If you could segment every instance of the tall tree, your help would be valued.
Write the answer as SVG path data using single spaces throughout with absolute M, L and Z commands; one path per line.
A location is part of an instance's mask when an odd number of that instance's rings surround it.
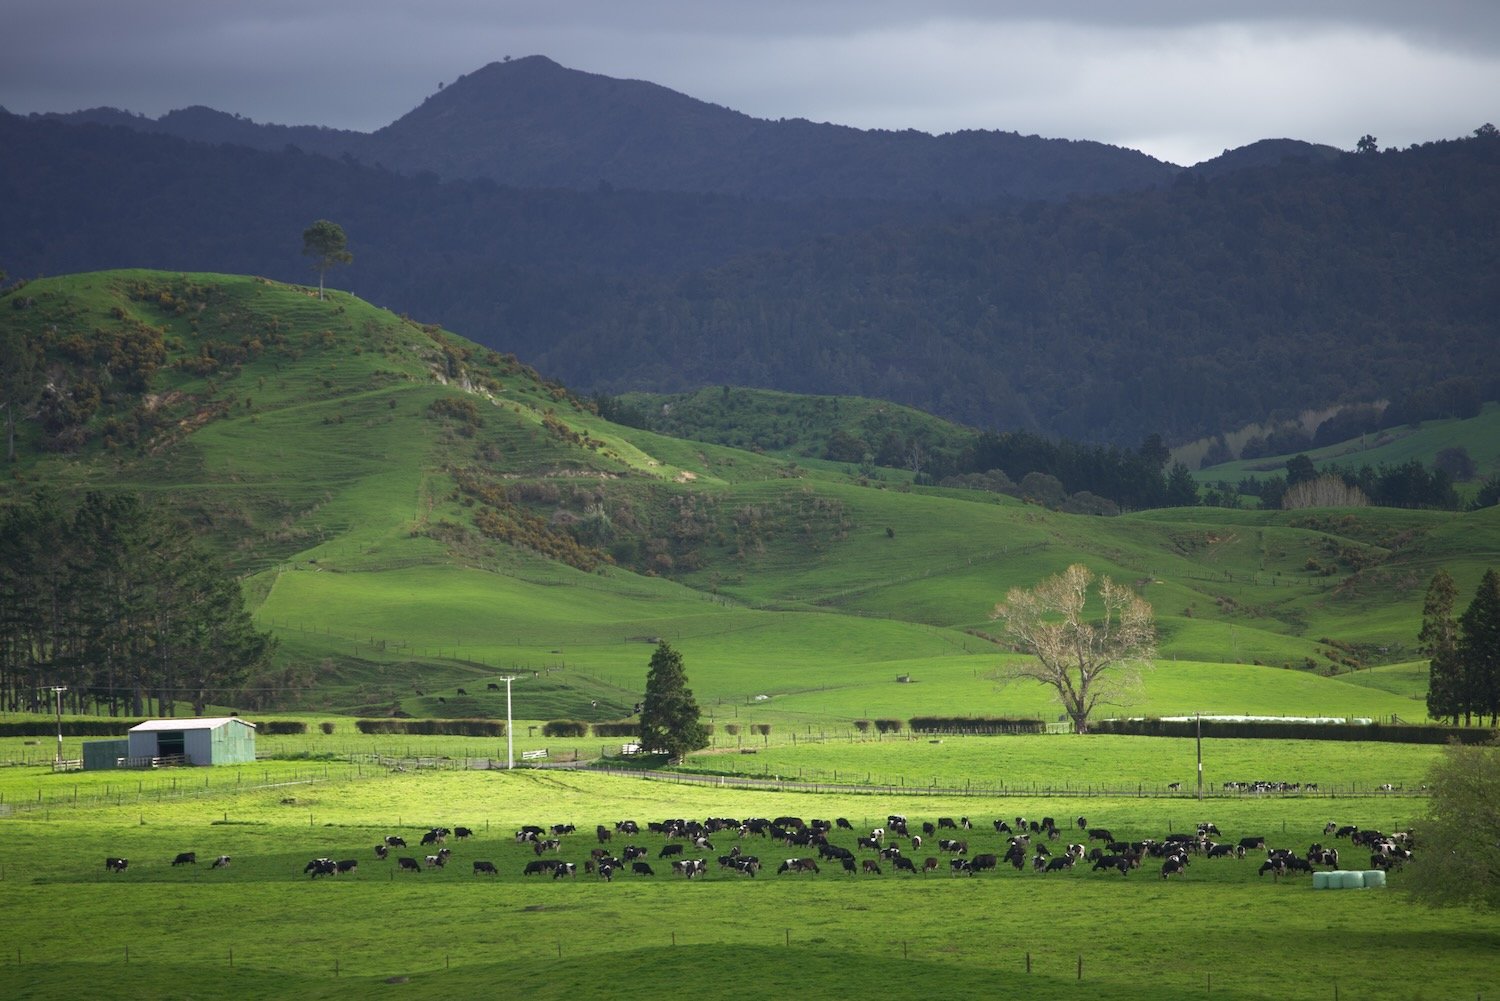
M 1470 721 L 1471 714 L 1482 717 L 1488 712 L 1491 727 L 1496 726 L 1500 711 L 1500 575 L 1492 568 L 1485 572 L 1474 598 L 1459 619 L 1458 657 L 1462 665 L 1461 700 L 1466 726 Z
M 5 409 L 6 456 L 9 463 L 16 459 L 15 442 L 17 420 L 36 404 L 44 383 L 42 353 L 36 341 L 20 329 L 0 325 L 0 408 Z
M 320 219 L 303 232 L 303 255 L 314 258 L 313 268 L 319 273 L 319 300 L 325 299 L 324 280 L 326 272 L 336 264 L 348 264 L 354 259 L 347 248 L 347 237 L 341 226 L 328 220 Z
M 662 640 L 654 652 L 649 665 L 640 717 L 641 744 L 644 749 L 665 751 L 671 759 L 679 759 L 689 752 L 707 746 L 709 741 L 706 729 L 700 721 L 700 711 L 687 682 L 681 655 Z
M 1152 606 L 1129 589 L 1101 576 L 1094 590 L 1095 575 L 1087 567 L 1077 564 L 1029 589 L 1013 588 L 1007 594 L 1005 603 L 997 605 L 991 617 L 1003 621 L 1006 634 L 1022 652 L 1033 655 L 1000 668 L 1001 677 L 1008 680 L 1029 679 L 1052 688 L 1077 733 L 1086 733 L 1091 712 L 1100 704 L 1119 704 L 1138 685 L 1141 668 L 1148 666 L 1155 653 L 1155 633 Z M 1098 600 L 1091 605 L 1090 598 L 1096 592 Z
M 1451 718 L 1456 722 L 1460 709 L 1459 697 L 1462 666 L 1458 654 L 1458 631 L 1455 613 L 1457 590 L 1452 576 L 1444 569 L 1440 569 L 1430 583 L 1424 603 L 1421 629 L 1418 635 L 1419 651 L 1429 658 L 1429 686 L 1426 700 L 1429 717 L 1440 720 Z
M 1500 748 L 1492 744 L 1481 746 L 1451 745 L 1428 773 L 1427 816 L 1413 829 L 1421 848 L 1409 865 L 1401 887 L 1418 901 L 1433 906 L 1468 906 L 1491 911 L 1500 910 L 1500 809 Z

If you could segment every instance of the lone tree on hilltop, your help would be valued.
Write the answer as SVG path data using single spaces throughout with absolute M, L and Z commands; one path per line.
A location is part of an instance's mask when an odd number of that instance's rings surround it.
M 326 272 L 336 264 L 348 264 L 354 259 L 348 250 L 346 234 L 339 225 L 327 220 L 318 220 L 303 232 L 303 255 L 314 258 L 313 268 L 319 273 L 319 300 L 325 299 L 324 280 Z
M 991 617 L 1003 621 L 1006 634 L 1021 651 L 1033 655 L 1000 668 L 1002 680 L 1029 679 L 1053 688 L 1076 733 L 1086 733 L 1091 712 L 1100 704 L 1122 704 L 1125 696 L 1138 686 L 1141 671 L 1155 655 L 1155 633 L 1152 606 L 1129 589 L 1104 576 L 1096 579 L 1090 568 L 1077 564 L 1029 589 L 1012 588 L 1004 603 L 997 605 Z M 1097 611 L 1091 614 L 1089 598 L 1097 592 Z
M 691 751 L 705 747 L 709 743 L 706 729 L 700 721 L 700 710 L 687 683 L 681 655 L 662 640 L 654 652 L 649 665 L 644 697 L 640 712 L 640 735 L 642 748 L 648 751 L 665 751 L 671 759 L 678 760 Z

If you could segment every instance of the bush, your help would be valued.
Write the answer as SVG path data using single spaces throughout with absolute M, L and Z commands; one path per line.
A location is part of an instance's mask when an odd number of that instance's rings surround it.
M 498 737 L 505 736 L 505 725 L 493 720 L 463 719 L 422 720 L 390 718 L 386 719 L 360 719 L 354 724 L 359 732 L 366 734 L 454 735 L 459 736 Z
M 554 720 L 543 724 L 542 731 L 543 735 L 549 737 L 583 737 L 587 735 L 589 730 L 589 723 L 573 720 Z
M 639 735 L 639 723 L 628 722 L 604 722 L 592 724 L 593 735 L 597 737 L 634 737 Z
M 333 734 L 335 731 L 335 724 L 330 721 L 326 721 L 319 724 L 321 732 L 325 734 Z
M 872 726 L 872 721 L 868 719 L 857 719 L 853 721 L 854 728 L 861 733 L 868 733 Z
M 874 725 L 878 732 L 882 734 L 889 733 L 899 733 L 903 729 L 905 725 L 904 721 L 898 719 L 881 718 L 873 720 Z
M 724 724 L 724 729 L 727 734 L 731 736 L 737 736 L 741 731 L 739 724 L 735 723 Z
M 272 736 L 287 735 L 301 735 L 307 733 L 307 724 L 303 721 L 281 720 L 270 720 L 256 724 L 257 734 Z
M 751 724 L 751 733 L 761 735 L 769 735 L 772 729 L 771 724 L 764 724 L 759 723 L 755 724 Z
M 1039 719 L 996 717 L 958 717 L 920 716 L 911 718 L 908 722 L 912 732 L 929 733 L 992 735 L 1005 734 L 1026 734 L 1041 733 L 1045 731 L 1045 723 Z

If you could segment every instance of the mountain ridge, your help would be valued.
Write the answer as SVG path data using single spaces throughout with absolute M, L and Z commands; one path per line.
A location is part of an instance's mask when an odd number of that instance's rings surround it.
M 276 152 L 292 144 L 307 152 L 446 179 L 481 178 L 519 187 L 599 188 L 718 193 L 775 198 L 949 199 L 965 202 L 1061 197 L 1147 188 L 1168 183 L 1183 170 L 1215 170 L 1215 160 L 1186 169 L 1136 151 L 1084 139 L 1046 138 L 996 130 L 967 129 L 936 135 L 915 130 L 868 130 L 801 119 L 760 119 L 641 80 L 626 80 L 564 67 L 543 55 L 487 64 L 462 76 L 374 132 L 257 123 L 237 115 L 193 104 L 153 119 L 108 107 L 42 116 L 70 123 L 94 122 L 168 134 L 200 143 L 232 143 Z M 1320 147 L 1283 139 L 1291 144 L 1276 155 L 1313 155 Z M 1237 156 L 1240 165 L 1267 162 L 1265 156 Z

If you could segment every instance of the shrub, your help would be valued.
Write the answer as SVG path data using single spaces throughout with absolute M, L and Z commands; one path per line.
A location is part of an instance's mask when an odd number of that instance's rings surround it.
M 256 724 L 257 733 L 263 735 L 301 735 L 307 733 L 307 725 L 305 721 L 282 720 L 270 720 Z
M 329 720 L 324 722 L 320 723 L 320 729 L 323 734 L 331 734 L 335 732 L 335 724 Z
M 573 720 L 554 720 L 543 724 L 542 731 L 543 735 L 549 737 L 583 737 L 587 735 L 589 730 L 589 723 Z
M 593 735 L 597 737 L 636 737 L 639 733 L 639 724 L 635 722 L 623 721 L 625 722 L 603 722 L 592 724 Z
M 727 734 L 731 736 L 736 736 L 742 731 L 738 723 L 729 723 L 724 725 L 724 729 Z
M 772 726 L 768 724 L 755 723 L 757 724 L 751 724 L 751 734 L 767 735 L 771 732 Z
M 898 733 L 903 729 L 905 725 L 904 721 L 898 719 L 878 718 L 873 721 L 878 732 L 883 734 L 888 733 Z
M 1043 733 L 1046 725 L 1041 719 L 997 717 L 958 717 L 921 716 L 911 718 L 908 722 L 912 732 L 989 735 Z
M 868 733 L 873 724 L 871 720 L 867 719 L 857 719 L 852 722 L 856 730 L 861 733 Z
M 465 719 L 418 720 L 414 719 L 391 718 L 387 719 L 361 719 L 355 722 L 356 727 L 361 733 L 370 734 L 454 735 L 459 736 L 500 737 L 505 735 L 505 727 L 503 723 L 491 720 Z

